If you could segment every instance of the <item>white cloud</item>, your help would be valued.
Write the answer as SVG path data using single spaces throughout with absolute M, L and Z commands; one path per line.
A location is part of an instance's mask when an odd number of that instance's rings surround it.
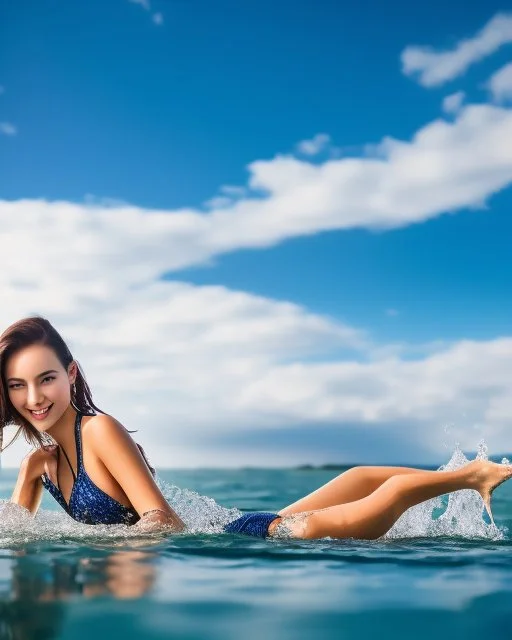
M 127 0 L 130 2 L 138 5 L 148 12 L 151 12 L 151 5 L 150 0 Z M 159 26 L 163 24 L 164 20 L 163 14 L 160 12 L 156 12 L 152 14 L 152 20 L 155 24 Z
M 131 3 L 139 5 L 147 11 L 150 11 L 151 9 L 150 3 L 149 0 L 129 0 Z
M 206 201 L 204 204 L 207 208 L 218 209 L 224 208 L 228 207 L 233 204 L 232 198 L 225 196 L 217 196 Z
M 316 155 L 320 152 L 324 150 L 330 143 L 330 136 L 324 133 L 320 133 L 315 135 L 312 139 L 304 140 L 297 144 L 297 150 L 301 153 L 305 155 Z
M 485 342 L 460 341 L 444 351 L 416 361 L 402 361 L 398 359 L 388 359 L 372 362 L 358 362 L 350 361 L 318 364 L 296 363 L 275 367 L 237 397 L 237 404 L 249 412 L 263 409 L 270 415 L 290 422 L 326 420 L 368 422 L 376 424 L 403 421 L 432 423 L 434 429 L 443 421 L 459 418 L 463 411 L 497 428 L 498 432 L 506 424 L 512 424 L 512 337 Z M 505 448 L 510 448 L 510 443 L 505 436 L 500 443 Z
M 211 198 L 203 203 L 206 208 L 213 209 L 224 209 L 233 205 L 235 201 L 248 194 L 248 190 L 244 187 L 225 185 L 220 188 L 221 195 Z
M 17 135 L 18 131 L 16 126 L 13 124 L 9 122 L 0 122 L 0 134 L 6 135 L 9 136 L 13 136 Z
M 502 46 L 512 42 L 512 13 L 498 13 L 472 38 L 460 40 L 452 49 L 437 51 L 431 47 L 409 46 L 402 53 L 401 57 L 403 73 L 409 76 L 417 77 L 419 83 L 426 87 L 431 87 L 441 85 L 463 74 L 473 64 L 492 54 Z
M 69 226 L 74 219 L 79 234 L 89 234 L 89 228 L 101 227 L 107 237 L 116 237 L 119 248 L 109 253 L 109 259 L 118 261 L 131 273 L 131 255 L 126 255 L 121 247 L 124 242 L 132 246 L 141 258 L 151 257 L 150 265 L 136 272 L 135 277 L 139 279 L 204 263 L 221 254 L 240 249 L 272 246 L 288 238 L 312 234 L 323 230 L 359 228 L 396 228 L 434 218 L 444 213 L 482 204 L 493 194 L 510 185 L 512 177 L 512 110 L 486 105 L 468 105 L 452 123 L 437 119 L 417 132 L 410 143 L 387 138 L 381 143 L 381 158 L 345 158 L 314 165 L 290 156 L 278 156 L 272 160 L 256 161 L 249 166 L 249 188 L 257 190 L 258 195 L 239 199 L 232 204 L 206 213 L 196 209 L 162 210 L 149 211 L 130 205 L 110 206 L 73 204 L 65 202 L 25 201 L 0 203 L 0 215 L 12 218 L 24 228 L 37 222 L 36 227 L 43 236 L 55 237 L 63 225 Z M 36 243 L 34 256 L 40 256 L 40 245 Z M 96 241 L 102 248 L 106 241 L 100 238 Z
M 442 105 L 443 111 L 450 114 L 454 114 L 459 112 L 465 98 L 465 92 L 461 91 L 452 94 L 445 97 Z
M 241 197 L 246 195 L 247 191 L 245 187 L 238 186 L 232 185 L 223 185 L 220 190 L 223 193 L 230 197 Z
M 512 101 L 512 62 L 504 66 L 493 74 L 489 80 L 488 87 L 492 94 L 493 99 L 497 102 L 501 102 Z
M 476 448 L 475 436 L 463 415 L 486 425 L 486 438 L 494 451 L 508 448 L 512 411 L 512 337 L 485 342 L 464 341 L 404 360 L 375 346 L 364 332 L 290 304 L 216 286 L 194 286 L 186 283 L 157 280 L 158 260 L 139 252 L 136 234 L 122 236 L 98 221 L 74 214 L 65 222 L 63 208 L 60 226 L 45 230 L 45 216 L 34 210 L 31 226 L 3 216 L 0 258 L 0 285 L 2 292 L 0 328 L 35 311 L 49 317 L 67 341 L 84 369 L 98 406 L 118 417 L 129 428 L 142 428 L 135 436 L 158 467 L 209 465 L 270 464 L 304 462 L 308 452 L 280 457 L 272 453 L 272 430 L 327 423 L 339 434 L 339 459 L 343 459 L 344 424 L 358 424 L 376 435 L 384 424 L 391 440 L 406 429 L 412 445 L 411 458 L 420 449 L 436 450 L 439 456 L 445 455 L 443 424 L 454 421 L 461 428 L 452 430 L 462 447 Z M 233 450 L 211 447 L 217 436 L 242 435 L 256 430 L 268 432 L 268 457 L 261 459 L 259 451 L 246 446 L 233 457 Z M 3 453 L 3 466 L 17 466 L 27 449 L 22 441 Z M 155 247 L 159 244 L 156 230 L 152 231 Z
M 87 204 L 25 200 L 0 203 L 0 292 L 0 328 L 32 312 L 46 315 L 61 330 L 85 370 L 99 406 L 117 416 L 129 428 L 145 427 L 136 437 L 143 442 L 157 467 L 257 463 L 259 452 L 245 446 L 234 458 L 231 450 L 216 450 L 212 460 L 212 443 L 216 435 L 268 429 L 271 446 L 271 430 L 324 423 L 339 425 L 340 447 L 347 422 L 376 430 L 389 423 L 398 425 L 390 437 L 406 429 L 413 444 L 442 452 L 442 425 L 450 421 L 466 426 L 465 411 L 472 421 L 484 423 L 493 450 L 508 447 L 512 396 L 512 338 L 434 346 L 412 355 L 404 345 L 375 345 L 364 332 L 294 305 L 220 287 L 196 287 L 186 283 L 161 280 L 161 275 L 204 262 L 229 251 L 273 245 L 287 238 L 328 229 L 399 227 L 482 202 L 512 181 L 512 110 L 486 105 L 468 105 L 450 122 L 436 120 L 417 132 L 410 143 L 384 138 L 377 158 L 346 158 L 315 165 L 287 156 L 251 163 L 248 193 L 226 208 L 205 213 L 197 209 L 147 210 L 123 203 L 91 202 Z M 6 451 L 2 462 L 9 467 L 19 463 L 21 448 Z M 473 433 L 461 431 L 459 442 L 474 447 Z M 199 433 L 211 435 L 207 445 L 198 437 L 193 447 L 189 440 Z M 278 463 L 274 453 L 264 463 Z M 293 462 L 291 454 L 280 462 Z
M 144 427 L 139 436 L 152 459 L 159 467 L 201 464 L 211 452 L 199 445 L 184 452 L 179 449 L 194 431 L 241 430 L 259 427 L 259 419 L 268 420 L 265 415 L 249 415 L 236 407 L 236 399 L 250 383 L 257 380 L 275 364 L 329 353 L 334 349 L 366 349 L 366 338 L 362 332 L 310 313 L 296 305 L 262 298 L 220 287 L 195 287 L 185 283 L 153 280 L 143 283 L 134 276 L 146 259 L 134 265 L 130 276 L 108 259 L 110 245 L 117 242 L 115 236 L 105 237 L 100 226 L 85 233 L 84 251 L 77 253 L 76 220 L 62 230 L 58 241 L 46 241 L 49 252 L 66 237 L 74 244 L 69 253 L 78 268 L 60 271 L 56 263 L 43 263 L 37 255 L 18 269 L 3 257 L 5 247 L 2 241 L 1 269 L 2 306 L 0 310 L 0 327 L 4 328 L 13 321 L 35 311 L 50 318 L 66 338 L 85 371 L 99 406 L 119 417 L 128 428 Z M 3 454 L 3 466 L 16 466 L 24 449 L 12 447 Z M 9 243 L 24 243 L 19 231 L 9 226 Z M 127 263 L 135 245 L 129 240 L 123 245 Z M 35 244 L 41 233 L 35 229 L 24 235 Z M 208 461 L 215 466 L 228 462 L 228 455 Z M 97 257 L 104 264 L 94 264 Z M 39 267 L 45 264 L 44 276 Z
M 34 312 L 50 318 L 64 336 L 85 371 L 99 406 L 117 416 L 129 428 L 144 427 L 137 435 L 157 466 L 258 464 L 259 452 L 245 446 L 234 458 L 232 450 L 211 452 L 216 435 L 267 429 L 270 448 L 272 429 L 325 423 L 338 425 L 341 446 L 345 422 L 360 424 L 378 430 L 385 424 L 396 423 L 395 436 L 406 426 L 418 447 L 442 450 L 442 425 L 468 413 L 474 421 L 486 423 L 492 447 L 507 447 L 512 409 L 512 339 L 433 346 L 409 359 L 406 347 L 375 345 L 364 332 L 287 302 L 271 300 L 218 286 L 201 287 L 158 278 L 174 264 L 174 254 L 192 228 L 176 223 L 173 238 L 166 228 L 170 214 L 134 210 L 96 210 L 64 203 L 19 202 L 1 204 L 0 259 L 0 328 Z M 3 455 L 4 466 L 17 466 L 26 449 L 17 445 Z M 474 448 L 473 433 L 460 433 L 459 442 Z M 281 463 L 304 462 L 304 451 L 299 460 L 291 452 Z M 277 453 L 271 455 L 262 464 L 279 464 Z M 202 445 L 202 434 L 211 438 Z

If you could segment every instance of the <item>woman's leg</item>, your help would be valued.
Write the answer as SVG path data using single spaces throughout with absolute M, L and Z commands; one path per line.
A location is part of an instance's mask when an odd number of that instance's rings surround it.
M 512 476 L 512 466 L 477 460 L 455 471 L 446 471 L 417 474 L 405 474 L 392 476 L 370 495 L 357 501 L 300 514 L 293 514 L 273 521 L 269 528 L 269 535 L 278 535 L 278 531 L 288 529 L 292 537 L 305 538 L 321 538 L 327 536 L 341 538 L 375 539 L 385 534 L 405 511 L 412 506 L 441 495 L 463 489 L 473 489 L 480 492 L 490 511 L 490 494 L 494 488 Z
M 427 474 L 438 473 L 434 471 L 429 471 L 408 467 L 378 466 L 356 466 L 339 475 L 316 490 L 279 511 L 278 515 L 287 515 L 312 510 L 322 509 L 328 507 L 356 501 L 369 495 L 390 478 L 395 475 L 426 473 Z

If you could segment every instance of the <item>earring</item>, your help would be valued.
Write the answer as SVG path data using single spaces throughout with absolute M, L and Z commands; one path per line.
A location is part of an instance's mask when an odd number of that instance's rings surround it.
M 72 388 L 72 395 L 74 399 L 76 396 L 76 385 L 77 384 L 73 383 Z

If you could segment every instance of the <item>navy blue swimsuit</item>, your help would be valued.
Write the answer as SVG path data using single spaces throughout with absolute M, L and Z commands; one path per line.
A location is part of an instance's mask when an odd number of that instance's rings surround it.
M 264 538 L 268 536 L 268 527 L 274 519 L 282 517 L 277 514 L 269 512 L 252 512 L 243 514 L 242 516 L 224 526 L 224 531 L 230 533 L 234 533 Z
M 73 475 L 74 482 L 68 505 L 65 500 L 61 491 L 49 478 L 46 473 L 42 475 L 43 485 L 68 514 L 74 519 L 85 524 L 123 524 L 132 525 L 140 519 L 138 513 L 131 507 L 126 507 L 95 485 L 88 475 L 83 464 L 81 436 L 81 421 L 82 415 L 78 411 L 75 422 L 75 439 L 77 462 L 77 472 L 76 476 L 65 450 L 61 447 Z M 265 538 L 268 534 L 268 527 L 273 520 L 280 517 L 276 513 L 264 512 L 254 512 L 245 514 L 224 526 L 225 532 Z
M 65 500 L 61 491 L 49 478 L 46 473 L 42 475 L 43 485 L 70 516 L 76 520 L 85 524 L 123 524 L 132 525 L 141 518 L 133 507 L 126 507 L 95 485 L 88 475 L 83 465 L 81 438 L 81 414 L 77 413 L 75 424 L 75 439 L 77 462 L 77 473 L 76 477 L 66 452 L 61 448 L 73 473 L 74 483 L 68 505 Z

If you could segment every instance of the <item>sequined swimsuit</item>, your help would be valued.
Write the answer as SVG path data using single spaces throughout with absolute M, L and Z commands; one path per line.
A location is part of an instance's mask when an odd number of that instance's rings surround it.
M 85 470 L 83 463 L 81 432 L 81 422 L 82 414 L 77 412 L 75 423 L 75 441 L 77 460 L 77 472 L 76 476 L 64 448 L 60 447 L 67 461 L 73 475 L 74 481 L 68 506 L 61 491 L 49 478 L 46 473 L 42 475 L 43 485 L 68 514 L 76 520 L 85 524 L 133 524 L 140 519 L 138 513 L 131 507 L 126 507 L 95 485 Z M 228 533 L 234 533 L 265 538 L 268 534 L 268 527 L 275 518 L 281 518 L 277 514 L 266 512 L 254 512 L 245 514 L 224 526 L 224 530 Z
M 133 507 L 126 507 L 95 485 L 85 470 L 83 463 L 81 437 L 81 422 L 82 414 L 77 412 L 75 423 L 75 440 L 77 460 L 77 474 L 75 474 L 66 452 L 60 447 L 64 454 L 73 474 L 74 482 L 68 506 L 61 491 L 49 478 L 46 473 L 42 475 L 43 485 L 68 514 L 76 520 L 85 524 L 124 524 L 131 525 L 140 519 L 138 514 Z
M 235 520 L 229 523 L 224 526 L 224 531 L 228 533 L 232 533 L 257 537 L 266 538 L 269 534 L 269 526 L 274 519 L 282 517 L 277 514 L 272 512 L 251 512 L 244 514 Z

